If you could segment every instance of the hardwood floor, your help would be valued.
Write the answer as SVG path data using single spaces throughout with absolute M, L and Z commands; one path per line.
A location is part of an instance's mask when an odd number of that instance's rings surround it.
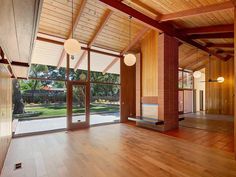
M 125 124 L 115 124 L 113 125 L 101 126 L 67 133 L 63 132 L 43 135 L 13 139 L 6 159 L 1 177 L 95 177 L 171 177 L 231 177 L 236 176 L 236 162 L 232 153 L 205 147 L 183 140 L 153 131 L 140 128 Z M 14 170 L 14 163 L 22 162 L 22 169 Z
M 185 127 L 180 126 L 179 129 L 169 131 L 165 133 L 167 135 L 182 139 L 186 140 L 193 143 L 204 146 L 222 150 L 230 152 L 234 152 L 234 137 L 233 133 L 219 132 L 211 131 L 202 129 Z

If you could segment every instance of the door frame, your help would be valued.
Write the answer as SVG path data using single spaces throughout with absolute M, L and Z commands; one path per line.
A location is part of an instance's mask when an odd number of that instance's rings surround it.
M 87 82 L 69 81 L 67 81 L 67 130 L 75 130 L 79 129 L 88 128 L 90 127 L 90 90 L 89 83 Z M 85 98 L 85 122 L 78 122 L 74 123 L 72 122 L 73 114 L 72 110 L 73 108 L 73 86 L 77 86 L 75 85 L 80 86 L 85 86 L 85 93 L 86 91 Z

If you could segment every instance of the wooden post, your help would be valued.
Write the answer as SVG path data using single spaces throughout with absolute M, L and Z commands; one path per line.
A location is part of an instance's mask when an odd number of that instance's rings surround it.
M 178 126 L 178 42 L 175 38 L 163 33 L 159 35 L 158 40 L 158 105 L 159 103 L 158 112 L 158 119 L 164 121 L 164 125 L 163 130 L 164 131 L 177 128 Z
M 67 95 L 66 101 L 67 103 L 67 129 L 70 129 L 70 127 L 72 119 L 71 114 L 72 116 L 71 109 L 72 111 L 71 107 L 71 104 L 70 103 L 72 98 L 71 94 L 72 96 L 71 89 L 72 91 L 71 86 L 71 85 L 69 81 L 70 65 L 70 58 L 69 54 L 67 54 L 66 67 L 66 79 Z
M 234 8 L 234 146 L 235 160 L 236 158 L 236 96 L 235 98 L 236 92 L 236 87 L 235 89 L 236 85 L 236 8 Z
M 86 119 L 88 122 L 87 124 L 89 127 L 90 123 L 90 94 L 91 90 L 90 86 L 91 88 L 90 79 L 91 81 L 90 76 L 90 60 L 91 52 L 89 48 L 87 57 L 88 59 L 87 77 L 87 81 L 86 88 L 87 86 L 86 91 Z
M 120 93 L 120 116 L 121 118 L 120 119 L 122 123 L 128 121 L 128 117 L 131 116 L 131 117 L 136 115 L 135 111 L 136 109 L 136 85 L 135 81 L 136 77 L 135 68 L 136 70 L 136 65 L 132 66 L 126 66 L 124 62 L 124 58 L 122 57 L 120 60 L 120 78 L 121 82 Z

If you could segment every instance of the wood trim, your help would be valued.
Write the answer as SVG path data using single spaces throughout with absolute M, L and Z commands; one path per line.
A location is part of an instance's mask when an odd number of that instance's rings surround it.
M 166 21 L 180 19 L 180 18 L 182 19 L 188 17 L 196 16 L 208 13 L 217 12 L 215 11 L 220 11 L 228 9 L 232 9 L 234 6 L 234 4 L 230 1 L 226 1 L 228 2 L 219 3 L 206 6 L 199 7 L 191 9 L 189 9 L 181 11 L 168 14 L 162 15 L 162 18 L 161 16 L 160 21 Z
M 72 37 L 72 35 L 75 31 L 81 17 L 83 10 L 84 9 L 87 2 L 87 0 L 82 0 L 81 4 L 79 8 L 78 13 L 75 20 L 73 26 L 73 30 L 72 28 L 68 36 L 68 39 Z M 64 47 L 63 50 L 61 54 L 57 65 L 57 69 L 59 69 L 61 65 L 66 54 L 65 49 L 64 51 Z
M 158 97 L 156 96 L 143 96 L 145 97 L 141 97 L 141 103 L 144 104 L 158 104 Z
M 178 30 L 188 34 L 196 34 L 213 33 L 221 33 L 230 32 L 234 32 L 234 25 L 232 24 L 227 25 L 229 24 L 225 25 L 220 25 L 206 26 L 202 27 L 190 28 L 186 28 L 180 29 Z
M 105 0 L 99 0 L 99 1 L 104 3 L 110 7 L 110 8 L 123 13 L 126 14 L 130 15 L 143 24 L 154 29 L 157 29 L 162 31 L 166 34 L 177 38 L 178 39 L 182 42 L 189 44 L 202 50 L 224 61 L 225 61 L 225 58 L 204 46 L 194 41 L 190 38 L 184 33 L 176 32 L 178 31 L 174 28 L 173 24 L 167 22 L 165 23 L 158 23 L 158 21 L 153 19 L 130 7 L 129 6 L 117 1 Z

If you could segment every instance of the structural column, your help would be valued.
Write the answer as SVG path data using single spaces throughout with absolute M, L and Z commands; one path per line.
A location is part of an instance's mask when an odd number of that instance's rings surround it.
M 163 129 L 164 131 L 174 129 L 178 127 L 178 41 L 173 37 L 167 35 L 163 33 L 159 35 L 158 40 L 158 119 L 164 121 L 164 125 Z
M 235 90 L 236 82 L 236 8 L 234 8 L 234 147 L 235 159 L 236 157 L 236 96 L 235 98 L 236 92 L 236 88 Z
M 121 122 L 126 122 L 128 121 L 128 117 L 132 117 L 135 116 L 136 112 L 135 111 L 136 106 L 135 101 L 136 103 L 136 98 L 135 89 L 136 91 L 135 82 L 136 84 L 135 79 L 135 65 L 133 66 L 126 66 L 124 62 L 124 58 L 121 58 L 120 61 L 120 81 L 121 85 L 120 92 L 120 105 L 121 103 L 120 110 Z

